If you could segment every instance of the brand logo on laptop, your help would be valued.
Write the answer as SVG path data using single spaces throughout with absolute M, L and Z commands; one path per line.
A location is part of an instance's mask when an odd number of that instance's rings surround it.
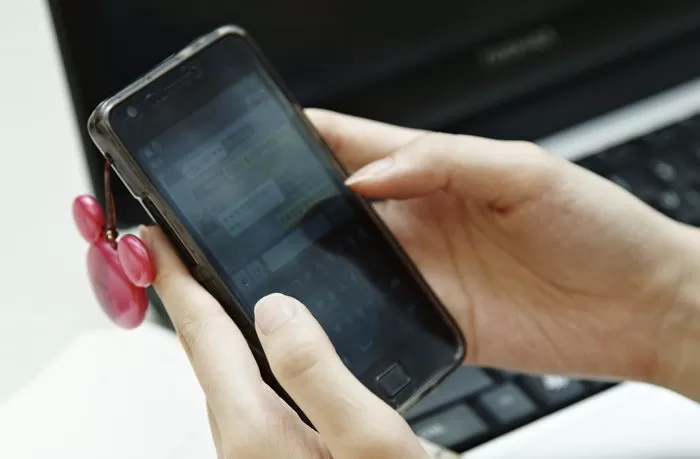
M 536 54 L 540 54 L 552 48 L 558 42 L 558 35 L 555 29 L 550 26 L 544 26 L 517 37 L 492 45 L 485 47 L 479 54 L 479 60 L 485 67 L 498 67 L 511 64 L 529 57 Z

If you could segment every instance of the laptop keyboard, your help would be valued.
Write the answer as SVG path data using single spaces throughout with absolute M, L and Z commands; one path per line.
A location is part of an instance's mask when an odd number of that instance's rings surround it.
M 442 446 L 459 452 L 463 452 L 612 387 L 609 383 L 575 380 L 557 376 L 526 375 L 485 368 L 463 367 L 452 374 L 432 392 L 406 413 L 406 418 L 418 435 Z M 693 117 L 580 159 L 576 163 L 616 183 L 669 217 L 700 227 L 700 115 Z
M 700 116 L 696 116 L 676 124 L 661 129 L 626 143 L 589 156 L 580 160 L 578 164 L 618 184 L 669 217 L 700 227 Z

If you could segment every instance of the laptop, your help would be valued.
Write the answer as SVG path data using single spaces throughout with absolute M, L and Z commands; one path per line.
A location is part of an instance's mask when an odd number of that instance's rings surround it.
M 226 22 L 238 23 L 251 32 L 302 103 L 408 126 L 508 139 L 528 139 L 617 183 L 672 218 L 700 226 L 700 58 L 700 1 L 657 2 L 582 0 L 434 0 L 424 3 L 389 0 L 290 1 L 286 0 L 50 0 L 49 4 L 83 142 L 86 162 L 96 195 L 101 198 L 102 159 L 85 134 L 86 118 L 95 105 L 195 37 Z M 453 374 L 405 415 L 415 431 L 427 441 L 468 457 L 698 457 L 700 445 L 693 426 L 700 425 L 700 408 L 676 394 L 642 384 L 577 380 L 558 375 L 526 375 L 490 368 L 464 367 Z M 116 191 L 120 227 L 128 229 L 149 220 L 121 185 Z M 156 296 L 151 297 L 163 323 L 169 325 Z

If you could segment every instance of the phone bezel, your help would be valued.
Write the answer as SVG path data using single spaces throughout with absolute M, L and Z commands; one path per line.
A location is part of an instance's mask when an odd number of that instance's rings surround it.
M 261 67 L 290 103 L 309 134 L 324 147 L 334 166 L 343 177 L 348 177 L 348 172 L 322 138 L 270 63 L 246 31 L 236 25 L 226 25 L 196 39 L 180 51 L 168 57 L 140 78 L 113 96 L 100 103 L 90 116 L 88 122 L 88 132 L 101 154 L 112 161 L 113 168 L 131 194 L 136 198 L 167 235 L 196 279 L 219 300 L 235 307 L 232 318 L 241 330 L 260 365 L 266 380 L 272 377 L 254 327 L 238 300 L 208 262 L 205 255 L 189 232 L 172 211 L 162 195 L 146 176 L 133 156 L 118 137 L 110 122 L 110 113 L 115 107 L 153 82 L 218 40 L 229 35 L 245 40 Z M 413 280 L 440 315 L 452 334 L 452 338 L 457 345 L 451 364 L 443 368 L 436 368 L 433 377 L 419 386 L 409 397 L 398 403 L 377 394 L 401 413 L 463 362 L 466 354 L 466 342 L 454 320 L 427 284 L 415 265 L 368 202 L 363 199 L 357 199 L 367 214 L 408 270 Z M 281 387 L 275 382 L 273 387 L 278 393 Z

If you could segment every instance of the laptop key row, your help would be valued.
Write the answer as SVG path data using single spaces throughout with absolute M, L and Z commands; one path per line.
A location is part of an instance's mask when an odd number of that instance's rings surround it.
M 607 383 L 597 384 L 579 381 L 556 375 L 529 375 L 465 366 L 456 371 L 432 392 L 405 414 L 417 434 L 440 445 L 461 451 L 541 417 L 546 414 L 608 387 Z

